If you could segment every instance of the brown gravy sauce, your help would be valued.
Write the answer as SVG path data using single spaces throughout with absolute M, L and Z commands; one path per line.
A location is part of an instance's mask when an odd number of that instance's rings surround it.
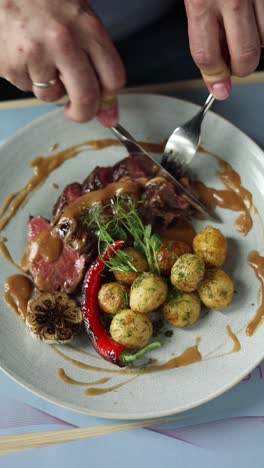
M 54 235 L 52 231 L 48 230 L 43 231 L 32 239 L 27 245 L 26 251 L 24 255 L 21 260 L 21 266 L 24 271 L 29 271 L 29 265 L 34 261 L 36 261 L 42 258 L 48 262 L 52 262 L 56 260 L 60 256 L 63 245 L 62 240 Z
M 26 276 L 20 275 L 13 275 L 6 278 L 4 288 L 4 293 L 3 298 L 7 305 L 18 315 L 24 320 L 25 320 L 27 312 L 27 305 L 28 301 L 31 296 L 33 289 L 33 283 Z
M 8 196 L 0 210 L 0 231 L 4 228 L 17 211 L 23 202 L 27 199 L 31 192 L 43 183 L 52 171 L 57 168 L 66 161 L 76 156 L 80 153 L 86 150 L 100 150 L 107 147 L 114 146 L 120 146 L 120 142 L 114 139 L 107 139 L 103 140 L 93 140 L 84 142 L 70 147 L 66 149 L 46 157 L 38 157 L 32 160 L 31 165 L 34 169 L 34 174 L 24 186 L 19 191 Z M 236 171 L 227 163 L 217 156 L 202 148 L 198 150 L 217 159 L 219 163 L 220 177 L 226 187 L 226 190 L 219 190 L 211 189 L 199 182 L 195 182 L 193 186 L 197 191 L 203 202 L 210 205 L 218 206 L 242 212 L 235 224 L 236 229 L 246 235 L 252 226 L 252 220 L 249 212 L 252 206 L 252 194 L 242 186 L 240 177 Z M 155 143 L 139 142 L 142 147 L 150 152 L 157 153 L 161 153 L 164 147 L 164 143 Z
M 27 199 L 31 192 L 37 188 L 46 180 L 50 173 L 60 166 L 66 161 L 77 156 L 80 153 L 86 150 L 93 149 L 99 149 L 110 145 L 110 140 L 104 140 L 100 141 L 94 140 L 96 141 L 84 142 L 70 147 L 57 153 L 44 157 L 37 157 L 31 161 L 31 165 L 34 169 L 34 174 L 22 188 L 13 196 L 12 200 L 6 199 L 0 211 L 1 214 L 0 219 L 0 231 L 8 224 L 23 202 Z M 119 144 L 116 140 L 112 141 Z M 9 207 L 9 211 L 7 214 L 6 212 Z
M 104 189 L 97 190 L 93 192 L 89 192 L 79 197 L 75 201 L 68 205 L 60 217 L 60 223 L 65 223 L 64 219 L 68 221 L 69 220 L 73 220 L 80 216 L 83 210 L 83 207 L 89 207 L 94 203 L 100 201 L 106 200 L 122 193 L 131 193 L 129 194 L 137 193 L 139 188 L 139 184 L 131 179 L 120 180 L 120 181 L 108 184 Z
M 112 377 L 108 377 L 102 378 L 98 380 L 88 382 L 84 382 L 78 381 L 72 378 L 68 375 L 66 373 L 64 370 L 65 369 L 60 368 L 59 370 L 58 368 L 58 377 L 66 383 L 71 385 L 82 386 L 97 385 L 107 383 L 111 378 Z
M 228 355 L 235 353 L 233 352 L 238 352 L 241 348 L 240 340 L 239 339 L 237 335 L 239 333 L 245 328 L 243 327 L 235 333 L 234 333 L 229 325 L 227 326 L 226 327 L 226 331 L 228 336 L 231 340 L 233 344 L 233 346 L 232 350 L 221 354 L 213 355 L 218 351 L 222 348 L 222 347 L 226 345 L 226 341 L 223 342 L 215 348 L 213 349 L 205 355 L 203 356 L 203 360 L 208 360 L 215 359 Z
M 135 376 L 125 381 L 110 387 L 104 388 L 89 388 L 84 391 L 85 395 L 93 396 L 108 393 L 117 389 L 123 386 L 136 379 L 139 376 Z
M 241 349 L 241 345 L 239 340 L 236 334 L 232 331 L 230 326 L 229 325 L 226 327 L 227 333 L 229 337 L 232 341 L 233 343 L 233 347 L 232 352 L 237 352 Z
M 202 357 L 198 349 L 198 345 L 194 345 L 184 350 L 184 351 L 181 355 L 177 356 L 162 364 L 158 364 L 154 366 L 148 367 L 143 369 L 142 373 L 152 373 L 160 371 L 172 369 L 180 367 L 189 365 L 202 360 Z
M 136 378 L 143 374 L 150 373 L 177 368 L 183 366 L 189 365 L 202 360 L 202 357 L 198 349 L 198 344 L 201 340 L 197 340 L 197 344 L 188 348 L 180 355 L 173 358 L 162 364 L 158 364 L 136 369 L 135 368 L 125 369 L 109 369 L 90 365 L 80 361 L 71 358 L 61 351 L 54 345 L 48 345 L 67 361 L 76 366 L 83 369 L 105 372 L 113 374 L 135 374 L 132 378 L 110 387 L 102 388 L 91 387 L 85 390 L 84 394 L 91 396 L 99 395 L 111 392 L 127 384 Z M 91 382 L 83 382 L 77 381 L 65 373 L 64 369 L 60 368 L 58 371 L 58 377 L 67 384 L 80 386 L 97 385 L 105 383 L 111 379 L 109 378 L 104 378 Z M 150 364 L 154 364 L 152 360 Z
M 202 360 L 202 357 L 198 349 L 198 344 L 197 344 L 186 349 L 181 355 L 177 356 L 162 364 L 153 365 L 148 367 L 140 368 L 111 369 L 96 366 L 74 359 L 70 357 L 60 350 L 54 345 L 49 345 L 53 350 L 67 361 L 75 366 L 83 369 L 104 372 L 112 374 L 134 374 L 139 375 L 147 373 L 152 373 L 156 372 L 175 368 L 188 365 Z
M 8 196 L 0 209 L 0 231 L 5 227 L 19 209 L 23 202 L 27 200 L 32 191 L 38 188 L 46 180 L 50 173 L 51 173 L 66 161 L 75 157 L 82 152 L 88 150 L 100 150 L 107 147 L 114 146 L 120 146 L 121 144 L 117 139 L 106 139 L 102 140 L 93 140 L 84 142 L 70 147 L 66 149 L 46 157 L 39 156 L 31 161 L 31 165 L 34 169 L 34 174 L 20 190 Z M 147 151 L 161 153 L 164 147 L 164 143 L 153 143 L 139 142 Z
M 67 344 L 66 346 L 71 349 L 80 353 L 91 357 L 97 359 L 101 361 L 102 359 L 98 354 L 94 354 L 90 352 L 83 350 L 83 349 L 71 344 Z
M 8 208 L 14 198 L 16 198 L 16 197 L 18 193 L 16 192 L 8 195 L 4 201 L 4 202 L 0 210 L 0 218 L 1 218 Z
M 219 166 L 219 176 L 226 188 L 221 190 L 215 189 L 208 187 L 203 183 L 198 181 L 190 183 L 193 188 L 202 202 L 211 209 L 215 208 L 217 206 L 227 209 L 240 212 L 240 216 L 235 220 L 235 229 L 245 235 L 247 235 L 253 224 L 250 212 L 253 207 L 252 195 L 242 184 L 239 174 L 233 169 L 231 165 L 216 155 L 200 147 L 199 151 L 210 156 L 215 158 L 218 162 Z
M 57 346 L 52 344 L 50 345 L 49 345 L 51 349 L 62 357 L 68 362 L 77 367 L 83 369 L 95 371 L 108 373 L 113 374 L 133 374 L 137 372 L 131 369 L 121 369 L 115 368 L 111 369 L 92 365 L 76 359 L 70 357 L 66 354 L 56 347 Z
M 240 175 L 235 171 L 229 163 L 222 159 L 218 158 L 219 162 L 220 177 L 225 186 L 237 194 L 244 202 L 248 210 L 251 210 L 253 206 L 253 201 L 251 192 L 245 188 L 242 184 Z
M 16 267 L 16 268 L 20 269 L 20 266 L 18 265 L 17 264 L 12 257 L 10 252 L 6 245 L 5 240 L 4 238 L 0 238 L 0 255 L 7 261 Z
M 260 255 L 257 251 L 251 251 L 248 257 L 248 263 L 253 269 L 261 285 L 261 303 L 257 310 L 254 318 L 248 324 L 246 329 L 246 333 L 248 336 L 252 336 L 256 329 L 259 325 L 264 319 L 264 257 Z
M 47 178 L 49 174 L 68 160 L 75 157 L 80 153 L 87 150 L 99 150 L 112 146 L 120 146 L 120 142 L 114 139 L 104 139 L 84 142 L 49 156 L 36 158 L 30 163 L 34 170 L 34 174 L 18 192 L 10 194 L 5 200 L 0 210 L 0 231 L 4 228 L 33 190 L 39 187 Z M 193 187 L 197 190 L 202 201 L 210 206 L 221 206 L 241 213 L 236 222 L 236 229 L 244 234 L 248 233 L 252 225 L 250 211 L 252 207 L 252 194 L 242 186 L 240 176 L 227 162 L 201 148 L 200 150 L 218 159 L 220 177 L 226 188 L 225 190 L 217 190 L 207 187 L 200 182 L 195 182 Z M 51 344 L 52 349 L 70 363 L 80 368 L 114 374 L 135 374 L 131 380 L 144 373 L 152 373 L 188 365 L 202 360 L 197 344 L 183 351 L 181 355 L 175 357 L 162 364 L 157 363 L 141 368 L 111 369 L 94 366 L 78 360 L 71 358 Z M 34 287 L 29 279 L 21 275 L 15 275 L 6 279 L 5 292 L 5 299 L 9 306 L 24 318 L 26 314 L 26 305 Z M 72 218 L 80 214 L 83 204 L 90 204 L 101 199 L 110 198 L 118 192 L 133 192 L 138 189 L 138 184 L 130 180 L 126 180 L 111 184 L 105 189 L 92 193 L 86 194 L 77 201 L 67 207 L 62 216 Z M 31 249 L 30 255 L 41 255 L 49 261 L 55 260 L 61 247 L 52 235 L 49 231 L 48 234 L 42 234 Z M 179 223 L 176 228 L 172 228 L 162 232 L 162 236 L 167 239 L 183 240 L 192 243 L 195 232 L 190 223 Z M 258 324 L 264 317 L 264 306 L 262 303 L 255 318 L 247 327 L 247 334 L 252 334 Z M 264 273 L 260 273 L 260 263 L 256 262 L 256 258 L 252 253 L 249 260 L 262 284 L 262 298 L 264 298 Z M 140 142 L 141 146 L 148 151 L 159 153 L 163 151 L 164 143 L 160 144 Z M 127 383 L 128 381 L 106 389 L 90 388 L 86 390 L 86 394 L 93 395 L 111 391 Z M 75 385 L 88 385 L 91 383 L 79 382 L 66 375 L 61 368 L 58 375 L 67 383 Z M 229 327 L 227 331 L 233 342 L 233 351 L 237 351 L 241 348 L 239 340 Z M 1 254 L 15 265 L 7 248 L 0 243 Z M 95 385 L 106 382 L 110 379 L 106 377 L 92 383 Z M 264 269 L 264 258 L 259 256 L 257 260 L 262 259 Z
M 252 226 L 252 219 L 249 211 L 245 205 L 243 201 L 236 193 L 229 190 L 221 190 L 215 189 L 208 187 L 201 182 L 195 181 L 197 182 L 192 182 L 192 186 L 196 192 L 202 202 L 209 208 L 213 209 L 217 206 L 227 209 L 241 212 L 240 216 L 236 219 L 235 223 L 235 227 L 237 231 L 243 233 L 241 234 L 247 235 L 250 230 Z
M 196 234 L 196 232 L 194 228 L 191 223 L 185 222 L 177 222 L 177 225 L 161 231 L 160 232 L 161 239 L 182 241 L 187 243 L 192 246 L 193 240 Z

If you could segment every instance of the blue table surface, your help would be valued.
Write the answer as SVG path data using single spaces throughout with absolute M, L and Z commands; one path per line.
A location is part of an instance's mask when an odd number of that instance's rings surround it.
M 264 447 L 264 417 L 263 378 L 264 362 L 246 379 L 230 391 L 207 404 L 186 413 L 184 422 L 156 426 L 149 429 L 141 429 L 94 438 L 78 442 L 73 442 L 1 456 L 0 461 L 0 468 L 18 467 L 22 468 L 45 467 L 69 468 L 78 463 L 85 463 L 94 467 L 106 467 L 113 468 L 121 464 L 127 468 L 142 467 L 158 468 L 169 465 L 201 468 L 213 466 L 217 468 L 237 466 L 241 468 L 252 466 L 256 468 L 263 467 Z M 114 423 L 118 421 L 108 421 L 79 414 L 56 406 L 32 394 L 0 371 L 0 435 L 42 430 L 65 429 L 71 425 L 79 427 Z M 226 118 L 242 129 L 264 148 L 264 133 L 262 128 L 264 101 L 264 84 L 235 86 L 230 100 L 214 104 L 214 111 Z M 20 109 L 0 110 L 0 140 L 6 139 L 17 130 L 44 113 L 51 110 L 56 106 L 49 105 Z M 206 96 L 206 90 L 198 89 L 173 94 L 177 97 L 201 104 Z

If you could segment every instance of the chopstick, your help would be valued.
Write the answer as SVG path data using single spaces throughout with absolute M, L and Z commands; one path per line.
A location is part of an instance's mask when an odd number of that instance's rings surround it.
M 162 419 L 146 420 L 138 422 L 127 423 L 89 427 L 69 429 L 58 430 L 34 433 L 26 433 L 21 434 L 0 436 L 0 455 L 25 450 L 44 447 L 50 445 L 58 444 L 62 443 L 111 434 L 115 432 L 120 432 L 135 429 L 153 426 L 153 425 L 162 424 L 175 421 L 177 420 L 186 419 L 186 417 L 178 417 L 174 418 L 166 418 Z

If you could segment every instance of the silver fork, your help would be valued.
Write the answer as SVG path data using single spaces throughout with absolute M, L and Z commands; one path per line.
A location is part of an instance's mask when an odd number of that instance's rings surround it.
M 201 126 L 206 113 L 216 98 L 210 94 L 202 108 L 196 113 L 194 117 L 183 125 L 175 129 L 167 141 L 164 151 L 161 164 L 170 172 L 173 168 L 174 174 L 176 172 L 180 176 L 184 174 L 196 153 L 200 143 L 201 135 Z
M 110 129 L 114 134 L 126 148 L 128 152 L 131 156 L 137 157 L 145 162 L 149 167 L 150 161 L 155 170 L 155 176 L 161 176 L 166 178 L 170 180 L 174 185 L 178 193 L 183 197 L 193 206 L 200 212 L 207 217 L 211 218 L 215 221 L 221 222 L 220 218 L 214 213 L 209 210 L 206 206 L 202 204 L 196 196 L 191 192 L 169 172 L 165 169 L 147 152 L 139 145 L 129 132 L 120 125 L 115 126 Z

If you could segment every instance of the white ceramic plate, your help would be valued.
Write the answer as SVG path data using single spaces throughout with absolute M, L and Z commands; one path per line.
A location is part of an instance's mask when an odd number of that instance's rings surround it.
M 246 336 L 244 327 L 253 316 L 257 308 L 259 285 L 254 273 L 247 263 L 247 254 L 256 247 L 263 254 L 264 238 L 263 228 L 260 218 L 264 213 L 264 155 L 259 147 L 230 123 L 210 112 L 204 123 L 202 142 L 204 147 L 226 159 L 241 175 L 243 184 L 253 193 L 254 203 L 261 215 L 253 214 L 254 226 L 246 238 L 234 231 L 234 222 L 238 214 L 227 210 L 219 210 L 224 224 L 220 227 L 229 240 L 230 250 L 225 268 L 233 277 L 237 293 L 231 306 L 223 312 L 212 311 L 196 325 L 184 330 L 175 329 L 173 337 L 164 339 L 163 347 L 152 352 L 152 356 L 162 362 L 182 353 L 184 349 L 194 344 L 197 337 L 201 337 L 199 349 L 203 357 L 210 353 L 211 358 L 185 367 L 141 376 L 124 386 L 103 395 L 89 396 L 84 395 L 85 387 L 67 385 L 57 377 L 57 368 L 63 368 L 72 377 L 80 381 L 91 381 L 107 376 L 112 379 L 100 387 L 113 386 L 126 380 L 131 376 L 91 371 L 77 368 L 59 356 L 48 346 L 33 340 L 27 332 L 26 328 L 1 300 L 0 331 L 0 362 L 2 369 L 28 389 L 53 402 L 81 412 L 102 417 L 126 419 L 157 417 L 180 412 L 199 405 L 223 393 L 241 380 L 264 358 L 264 326 L 260 326 L 251 338 Z M 62 110 L 57 110 L 46 115 L 20 131 L 0 148 L 0 200 L 3 201 L 7 194 L 15 191 L 25 183 L 32 172 L 29 163 L 37 155 L 46 155 L 51 145 L 58 142 L 60 150 L 85 140 L 106 138 L 112 135 L 95 121 L 80 126 L 64 119 Z M 26 243 L 26 222 L 29 214 L 48 216 L 60 191 L 51 188 L 52 181 L 58 183 L 61 189 L 69 182 L 82 180 L 97 165 L 111 165 L 126 155 L 124 149 L 114 147 L 99 151 L 86 151 L 74 159 L 70 160 L 52 174 L 43 186 L 39 188 L 6 228 L 4 234 L 8 239 L 8 245 L 15 258 L 19 261 Z M 192 116 L 197 109 L 195 105 L 176 99 L 158 96 L 129 95 L 120 97 L 121 121 L 137 139 L 162 142 L 174 128 Z M 215 175 L 216 167 L 214 159 L 201 154 L 196 160 L 193 171 L 199 167 L 199 177 L 211 186 L 221 187 L 219 180 Z M 65 352 L 71 357 L 97 366 L 112 368 L 105 361 L 83 355 L 64 347 Z M 233 331 L 238 333 L 242 348 L 239 353 L 230 353 L 233 344 L 226 334 L 226 325 L 230 325 Z M 5 277 L 16 272 L 13 266 L 1 259 L 0 280 L 1 298 Z M 76 343 L 86 350 L 93 351 L 85 335 Z

